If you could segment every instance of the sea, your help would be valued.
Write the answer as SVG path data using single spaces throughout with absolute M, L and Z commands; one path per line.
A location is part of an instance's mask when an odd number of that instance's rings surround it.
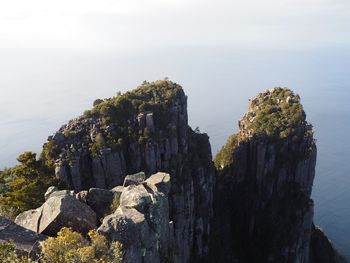
M 150 50 L 143 49 L 126 52 L 98 51 L 89 52 L 75 51 L 30 51 L 0 50 L 0 169 L 16 165 L 16 157 L 25 150 L 31 150 L 39 153 L 46 139 L 70 119 L 78 116 L 91 107 L 94 99 L 111 97 L 119 91 L 123 92 L 134 88 L 144 81 L 168 78 L 182 85 L 188 97 L 189 125 L 209 135 L 214 156 L 226 141 L 227 137 L 238 131 L 238 121 L 248 108 L 248 99 L 265 90 L 275 87 L 288 87 L 300 95 L 309 122 L 313 124 L 318 150 L 317 169 L 312 194 L 315 204 L 315 223 L 322 228 L 338 250 L 349 259 L 350 257 L 350 49 L 343 47 L 326 47 L 314 49 L 258 49 L 202 46 L 204 47 L 167 47 Z

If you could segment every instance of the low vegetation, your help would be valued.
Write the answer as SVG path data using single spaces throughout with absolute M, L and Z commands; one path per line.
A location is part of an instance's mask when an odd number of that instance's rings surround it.
M 42 247 L 41 256 L 39 262 L 46 263 L 118 263 L 122 262 L 123 257 L 122 246 L 119 242 L 115 242 L 109 243 L 103 235 L 98 234 L 95 230 L 91 230 L 86 238 L 79 233 L 64 227 L 58 232 L 57 237 L 50 237 L 43 242 Z M 26 263 L 35 262 L 26 256 L 20 256 L 16 254 L 15 245 L 10 242 L 0 242 L 0 262 L 5 263 Z
M 214 162 L 217 169 L 221 169 L 233 163 L 233 157 L 234 149 L 242 142 L 250 138 L 276 141 L 290 138 L 294 141 L 300 140 L 304 140 L 309 143 L 303 152 L 297 153 L 301 156 L 308 156 L 312 149 L 313 135 L 312 126 L 306 122 L 306 116 L 300 101 L 300 97 L 294 94 L 290 89 L 284 88 L 275 88 L 271 90 L 261 93 L 251 100 L 248 111 L 244 116 L 240 122 L 240 130 L 238 134 L 231 136 L 216 156 Z
M 162 131 L 168 134 L 173 132 L 173 127 L 169 126 L 170 120 L 168 119 L 169 113 L 169 106 L 183 91 L 180 86 L 168 80 L 161 80 L 153 82 L 145 82 L 135 90 L 127 92 L 123 94 L 119 93 L 117 96 L 103 100 L 99 99 L 94 102 L 94 106 L 92 110 L 84 113 L 85 117 L 99 119 L 101 123 L 101 132 L 95 136 L 95 140 L 91 143 L 89 148 L 92 155 L 97 156 L 101 150 L 107 147 L 116 150 L 122 149 L 127 141 L 137 142 L 143 144 L 151 142 L 154 137 L 161 134 L 155 134 L 147 128 L 139 129 L 138 123 L 131 121 L 140 113 L 152 112 L 156 131 Z M 106 127 L 113 127 L 113 134 L 107 131 Z
M 19 256 L 16 254 L 15 245 L 10 242 L 0 241 L 0 262 L 3 263 L 29 263 L 31 262 L 29 258 L 24 256 Z
M 75 232 L 68 228 L 63 228 L 58 232 L 57 237 L 50 237 L 42 244 L 42 261 L 46 263 L 54 263 L 59 262 L 64 263 L 68 263 L 72 262 L 77 263 L 92 263 L 96 262 L 111 263 L 120 263 L 123 257 L 121 244 L 118 242 L 109 243 L 105 237 L 99 234 L 95 230 L 91 230 L 88 234 L 88 238 L 83 237 L 79 232 Z
M 242 120 L 245 125 L 244 129 L 251 132 L 254 136 L 265 136 L 277 138 L 286 138 L 295 134 L 296 134 L 298 126 L 299 127 L 305 126 L 306 122 L 305 120 L 306 116 L 301 105 L 299 96 L 294 94 L 290 89 L 284 88 L 277 88 L 260 94 L 251 101 L 250 108 L 248 112 Z
M 233 135 L 229 137 L 226 143 L 221 149 L 218 153 L 215 158 L 214 163 L 217 169 L 221 169 L 233 163 L 233 152 L 235 148 L 238 144 L 238 140 L 237 135 Z

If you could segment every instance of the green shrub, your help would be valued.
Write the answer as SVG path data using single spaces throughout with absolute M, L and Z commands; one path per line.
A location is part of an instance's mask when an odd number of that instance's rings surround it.
M 140 113 L 149 111 L 153 113 L 154 121 L 157 131 L 165 132 L 166 135 L 173 133 L 173 127 L 169 126 L 170 122 L 169 117 L 169 106 L 183 91 L 180 86 L 168 80 L 162 80 L 149 83 L 145 82 L 135 90 L 121 94 L 111 98 L 103 100 L 98 100 L 90 113 L 101 120 L 102 128 L 106 128 L 109 124 L 114 124 L 115 130 L 113 136 L 104 133 L 105 142 L 106 146 L 114 150 L 120 149 L 126 143 L 138 142 L 144 144 L 151 141 L 152 135 L 149 130 L 142 131 L 142 136 L 138 138 L 139 126 L 131 121 Z M 90 152 L 96 157 L 99 153 L 101 144 L 94 142 L 90 147 Z M 122 138 L 122 142 L 118 141 Z M 160 136 L 158 134 L 154 136 Z
M 300 97 L 287 88 L 276 88 L 269 92 L 261 93 L 251 101 L 250 110 L 244 117 L 244 122 L 248 125 L 247 130 L 251 130 L 255 136 L 279 137 L 280 138 L 292 137 L 296 131 L 295 127 L 301 126 L 306 124 L 304 111 L 300 101 Z
M 42 261 L 46 263 L 54 263 L 58 262 L 65 263 L 71 262 L 82 263 L 105 262 L 118 263 L 122 261 L 122 248 L 120 242 L 112 242 L 110 245 L 105 237 L 99 234 L 94 230 L 89 231 L 88 235 L 88 239 L 84 238 L 79 232 L 75 232 L 68 228 L 63 228 L 58 232 L 57 237 L 50 237 L 43 242 L 42 249 Z
M 237 135 L 233 135 L 229 137 L 226 143 L 217 154 L 214 160 L 214 163 L 217 169 L 221 169 L 233 163 L 233 154 L 234 150 L 238 144 L 238 137 Z
M 29 258 L 24 256 L 20 256 L 16 255 L 15 250 L 15 245 L 12 243 L 4 241 L 0 241 L 0 262 L 3 263 L 27 263 L 32 262 Z
M 93 103 L 93 105 L 94 107 L 102 103 L 104 101 L 101 99 L 96 99 Z
M 40 158 L 46 166 L 50 168 L 52 172 L 54 171 L 55 161 L 55 155 L 59 153 L 60 150 L 58 145 L 57 144 L 54 140 L 49 140 L 48 142 L 43 145 L 43 148 Z
M 0 206 L 3 213 L 8 217 L 12 218 L 19 213 L 31 209 L 39 207 L 44 201 L 44 194 L 48 187 L 52 185 L 57 185 L 57 180 L 53 175 L 52 170 L 46 166 L 42 160 L 36 160 L 36 154 L 29 152 L 25 152 L 16 159 L 20 162 L 20 165 L 14 167 L 6 170 L 1 173 L 1 177 L 5 180 L 5 186 L 6 190 L 0 193 Z

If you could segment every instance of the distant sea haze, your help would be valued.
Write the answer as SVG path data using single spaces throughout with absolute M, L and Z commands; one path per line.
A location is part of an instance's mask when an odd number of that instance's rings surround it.
M 227 137 L 238 130 L 238 121 L 247 110 L 248 100 L 259 92 L 278 86 L 287 86 L 300 95 L 309 121 L 313 124 L 318 148 L 317 172 L 313 190 L 313 198 L 315 202 L 315 223 L 320 225 L 341 252 L 350 259 L 350 211 L 349 207 L 350 193 L 350 142 L 348 138 L 350 133 L 350 49 L 299 50 L 277 51 L 215 49 L 195 48 L 150 50 L 146 53 L 93 55 L 85 54 L 47 54 L 35 53 L 21 54 L 1 53 L 0 67 L 2 74 L 0 81 L 0 168 L 15 165 L 18 154 L 26 150 L 41 151 L 41 146 L 50 135 L 70 119 L 76 117 L 91 107 L 95 99 L 113 96 L 119 91 L 124 91 L 134 88 L 144 80 L 150 81 L 167 77 L 183 86 L 188 97 L 189 122 L 192 128 L 199 126 L 200 130 L 209 134 L 214 155 L 226 141 Z

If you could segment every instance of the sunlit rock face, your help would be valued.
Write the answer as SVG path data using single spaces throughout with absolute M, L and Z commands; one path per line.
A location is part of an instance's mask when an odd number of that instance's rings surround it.
M 126 175 L 144 171 L 147 177 L 152 174 L 160 171 L 169 173 L 172 181 L 169 197 L 170 207 L 170 218 L 174 223 L 173 229 L 175 240 L 175 262 L 195 262 L 207 256 L 209 249 L 209 224 L 212 214 L 212 201 L 215 171 L 212 160 L 211 149 L 208 136 L 194 131 L 188 126 L 187 107 L 187 97 L 180 86 L 168 80 L 163 80 L 150 83 L 146 82 L 133 91 L 118 95 L 110 99 L 95 101 L 94 108 L 60 128 L 48 141 L 44 147 L 44 155 L 49 163 L 54 163 L 56 175 L 68 188 L 77 191 L 85 190 L 93 187 L 110 189 L 118 185 L 122 185 Z

